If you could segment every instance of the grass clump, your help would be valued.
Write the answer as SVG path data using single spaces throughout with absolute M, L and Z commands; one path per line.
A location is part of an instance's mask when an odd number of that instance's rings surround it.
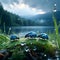
M 2 34 L 0 34 L 0 49 L 4 49 L 8 46 L 9 40 L 8 36 L 6 36 Z

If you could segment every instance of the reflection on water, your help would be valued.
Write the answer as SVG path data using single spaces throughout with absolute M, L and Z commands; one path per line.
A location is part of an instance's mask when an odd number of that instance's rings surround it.
M 22 26 L 20 27 L 12 27 L 12 31 L 15 31 L 17 33 L 21 32 L 19 33 L 24 32 L 22 33 L 32 31 L 38 32 L 42 32 L 40 33 L 45 32 L 54 32 L 54 27 L 50 26 Z
M 14 32 L 20 35 L 20 37 L 25 36 L 25 34 L 31 31 L 32 31 L 39 33 L 43 33 L 41 32 L 46 33 L 51 33 L 55 31 L 53 30 L 55 30 L 53 26 L 19 26 L 17 27 L 12 27 L 12 32 Z
M 26 32 L 33 31 L 38 32 L 36 31 L 43 32 L 53 32 L 54 31 L 54 27 L 50 26 L 22 26 L 20 27 L 12 27 L 12 31 L 15 31 L 16 33 L 21 32 Z

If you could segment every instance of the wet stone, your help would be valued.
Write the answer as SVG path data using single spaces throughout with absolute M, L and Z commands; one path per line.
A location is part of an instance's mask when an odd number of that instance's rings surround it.
M 23 42 L 19 45 L 24 46 L 27 44 L 24 42 Z

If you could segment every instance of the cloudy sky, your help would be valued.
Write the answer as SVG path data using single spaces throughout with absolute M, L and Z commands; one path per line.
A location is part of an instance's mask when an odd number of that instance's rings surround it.
M 22 16 L 34 15 L 39 14 L 44 14 L 48 12 L 52 11 L 54 5 L 56 2 L 56 7 L 57 5 L 56 9 L 60 11 L 60 0 L 0 0 L 0 1 L 2 4 L 4 8 L 4 9 L 8 11 L 19 15 Z

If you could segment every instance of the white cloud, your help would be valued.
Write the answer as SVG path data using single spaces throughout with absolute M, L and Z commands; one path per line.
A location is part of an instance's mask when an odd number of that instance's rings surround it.
M 33 8 L 26 4 L 20 2 L 19 4 L 18 4 L 14 2 L 12 3 L 14 4 L 8 4 L 10 5 L 6 4 L 3 4 L 4 9 L 10 11 L 8 12 L 12 12 L 19 15 L 25 16 L 30 15 L 42 14 L 46 13 L 40 9 L 41 10 L 39 10 L 35 8 Z
M 13 8 L 14 7 L 11 3 L 10 6 L 10 8 Z
M 45 14 L 46 12 L 42 10 L 38 10 L 37 14 Z
M 36 12 L 36 8 L 31 8 L 33 9 L 31 10 Z

